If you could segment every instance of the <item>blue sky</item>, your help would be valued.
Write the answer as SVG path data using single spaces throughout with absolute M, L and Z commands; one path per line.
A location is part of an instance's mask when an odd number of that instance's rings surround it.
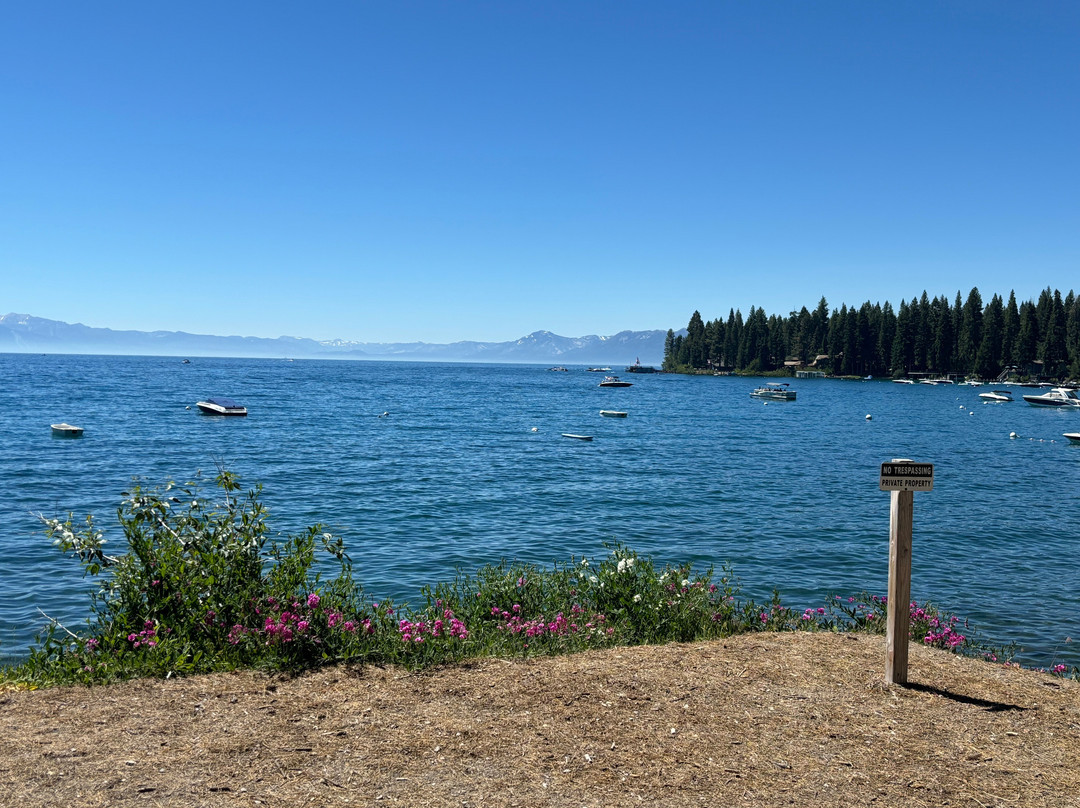
M 0 310 L 109 328 L 373 341 L 510 340 L 542 328 L 567 336 L 684 326 L 696 308 L 707 320 L 754 305 L 782 315 L 825 296 L 832 306 L 979 290 L 1035 298 L 1044 287 L 1080 290 L 1080 4 L 1073 2 L 850 2 L 771 0 L 767 2 L 267 2 L 7 3 L 0 21 Z

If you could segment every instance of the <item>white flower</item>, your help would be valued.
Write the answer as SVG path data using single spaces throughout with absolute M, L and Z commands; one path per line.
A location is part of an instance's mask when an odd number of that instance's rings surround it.
M 689 585 L 690 583 L 691 582 L 687 579 L 683 579 L 681 583 L 682 586 L 685 587 Z
M 626 559 L 619 559 L 617 566 L 617 572 L 621 573 L 627 570 L 629 566 Z
M 592 583 L 596 583 L 598 580 L 597 576 L 593 575 L 591 575 L 590 577 L 589 575 L 589 579 Z
M 641 594 L 639 593 L 634 595 L 633 600 L 636 603 L 640 602 L 642 598 Z

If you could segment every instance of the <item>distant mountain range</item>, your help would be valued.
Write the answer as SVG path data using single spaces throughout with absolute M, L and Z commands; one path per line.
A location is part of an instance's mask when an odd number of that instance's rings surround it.
M 0 352 L 191 356 L 272 357 L 336 359 L 382 359 L 424 361 L 583 364 L 611 365 L 632 363 L 639 359 L 642 364 L 659 365 L 662 361 L 666 331 L 623 331 L 611 336 L 562 337 L 547 331 L 538 331 L 511 342 L 485 342 L 465 341 L 446 344 L 416 343 L 366 343 L 337 340 L 320 341 L 293 337 L 269 338 L 203 335 L 165 331 L 118 331 L 106 328 L 96 328 L 14 313 L 0 316 Z

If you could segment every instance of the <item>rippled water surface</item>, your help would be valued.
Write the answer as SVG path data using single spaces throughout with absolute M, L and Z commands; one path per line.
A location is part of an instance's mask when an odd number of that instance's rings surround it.
M 733 565 L 748 595 L 765 599 L 775 586 L 792 607 L 815 606 L 831 594 L 886 590 L 889 495 L 878 490 L 879 463 L 898 456 L 935 463 L 935 489 L 915 496 L 913 598 L 929 599 L 974 621 L 987 639 L 1019 642 L 1030 664 L 1080 663 L 1080 450 L 1060 436 L 1080 429 L 1080 414 L 1037 409 L 1021 402 L 981 405 L 977 388 L 909 386 L 873 381 L 797 380 L 798 401 L 765 404 L 747 395 L 759 381 L 731 377 L 631 376 L 632 388 L 599 389 L 599 374 L 528 366 L 265 360 L 60 356 L 0 355 L 0 657 L 24 654 L 45 613 L 76 625 L 85 617 L 86 587 L 76 563 L 62 558 L 44 539 L 36 515 L 92 514 L 115 537 L 115 511 L 134 476 L 150 483 L 212 476 L 219 461 L 251 483 L 262 482 L 274 530 L 287 534 L 321 521 L 344 537 L 361 581 L 374 596 L 416 600 L 421 586 L 505 557 L 547 564 L 604 551 L 604 542 L 619 541 L 660 560 Z M 249 407 L 248 418 L 203 417 L 193 403 L 210 396 L 230 396 Z M 81 440 L 53 438 L 48 425 L 62 420 L 85 427 Z M 627 419 L 601 418 L 599 409 L 626 410 Z M 563 432 L 593 435 L 593 442 L 567 440 Z

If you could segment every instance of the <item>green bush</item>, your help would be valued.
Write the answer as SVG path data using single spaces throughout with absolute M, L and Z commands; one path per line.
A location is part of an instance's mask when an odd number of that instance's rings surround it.
M 136 485 L 117 512 L 127 552 L 110 556 L 105 538 L 90 516 L 78 531 L 71 521 L 45 520 L 47 533 L 63 553 L 80 561 L 85 574 L 97 580 L 85 629 L 79 634 L 52 621 L 24 663 L 0 671 L 0 681 L 30 687 L 62 683 L 92 683 L 142 676 L 164 677 L 245 668 L 295 671 L 330 663 L 389 663 L 419 668 L 484 656 L 547 655 L 620 645 L 694 641 L 753 631 L 819 630 L 884 632 L 885 599 L 870 595 L 830 599 L 824 606 L 798 613 L 781 604 L 778 592 L 763 606 L 743 597 L 732 570 L 695 572 L 691 565 L 657 567 L 652 560 L 616 543 L 601 559 L 575 559 L 546 568 L 518 563 L 492 565 L 422 590 L 423 606 L 413 609 L 369 601 L 353 578 L 351 562 L 341 541 L 317 525 L 296 536 L 272 539 L 258 487 L 242 495 L 237 476 L 221 470 L 213 497 L 204 496 L 196 484 L 148 489 Z M 934 647 L 998 659 L 998 655 L 973 642 L 965 623 L 930 606 L 911 604 L 912 639 Z M 325 579 L 322 568 L 334 569 L 336 574 Z

